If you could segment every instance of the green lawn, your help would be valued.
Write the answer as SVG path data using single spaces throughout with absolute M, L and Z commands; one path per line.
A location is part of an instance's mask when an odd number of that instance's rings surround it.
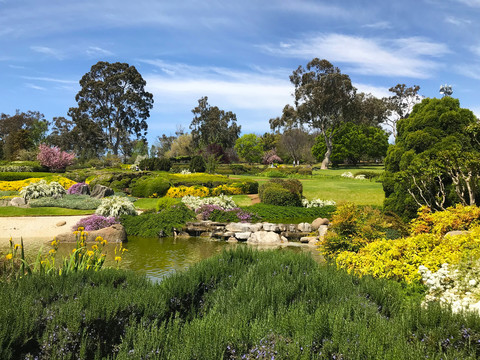
M 314 175 L 301 178 L 297 178 L 303 183 L 303 194 L 307 199 L 312 200 L 317 198 L 325 200 L 333 200 L 338 203 L 345 202 L 353 202 L 358 205 L 383 206 L 384 194 L 382 184 L 373 180 L 358 180 L 341 177 L 342 173 L 349 171 L 353 173 L 362 170 L 379 172 L 383 171 L 383 167 L 371 166 L 369 167 L 332 169 L 315 171 Z M 254 179 L 261 183 L 268 181 L 267 177 L 241 175 L 235 175 L 231 178 L 245 178 Z
M 0 207 L 0 217 L 27 216 L 55 216 L 84 215 L 88 215 L 93 214 L 96 210 L 82 210 L 51 207 L 27 208 L 21 208 L 10 206 L 5 207 Z

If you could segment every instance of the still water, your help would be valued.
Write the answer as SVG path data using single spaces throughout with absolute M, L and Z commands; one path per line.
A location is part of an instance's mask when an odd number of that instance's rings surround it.
M 203 238 L 175 238 L 171 237 L 163 238 L 148 238 L 129 236 L 128 241 L 122 245 L 128 250 L 122 256 L 122 260 L 118 263 L 118 268 L 129 269 L 144 274 L 154 281 L 159 281 L 164 277 L 176 271 L 183 270 L 200 261 L 210 257 L 220 252 L 224 249 L 232 249 L 238 246 L 248 246 L 250 245 L 214 241 Z M 45 245 L 25 246 L 27 260 L 33 261 L 40 250 L 46 254 L 51 248 L 50 243 L 45 243 Z M 322 261 L 321 256 L 314 248 L 308 247 L 287 247 L 275 250 L 277 251 L 290 251 L 310 253 L 318 261 Z M 60 243 L 58 250 L 57 259 L 67 256 L 71 253 L 76 244 L 70 243 Z M 107 260 L 104 266 L 117 267 L 117 263 L 114 262 L 115 252 L 115 245 L 109 244 L 105 248 L 107 255 Z M 0 253 L 5 253 L 9 248 L 1 248 Z M 89 249 L 93 243 L 87 243 Z

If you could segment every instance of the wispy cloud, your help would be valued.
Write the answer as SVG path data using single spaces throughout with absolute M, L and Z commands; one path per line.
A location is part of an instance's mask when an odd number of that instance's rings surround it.
M 445 22 L 448 23 L 458 26 L 462 26 L 469 25 L 471 24 L 471 20 L 460 18 L 452 16 L 448 16 L 445 18 Z
M 113 54 L 114 53 L 110 51 L 97 46 L 91 46 L 86 50 L 86 54 L 89 56 L 112 56 Z
M 24 85 L 27 87 L 35 90 L 44 91 L 48 90 L 44 87 L 39 86 L 34 84 L 28 83 Z
M 40 53 L 57 59 L 60 60 L 64 59 L 64 54 L 60 51 L 56 49 L 50 47 L 42 46 L 31 46 L 30 49 L 38 53 Z
M 438 57 L 448 53 L 449 49 L 444 44 L 432 42 L 424 38 L 416 37 L 392 39 L 364 38 L 357 36 L 338 34 L 323 34 L 315 36 L 311 36 L 306 40 L 296 40 L 276 46 L 268 45 L 260 46 L 265 52 L 276 55 L 299 58 L 310 60 L 315 57 L 324 58 L 334 63 L 343 63 L 347 65 L 349 72 L 361 74 L 388 76 L 401 76 L 421 78 L 427 78 L 432 76 L 432 72 L 441 66 L 430 58 Z
M 472 79 L 480 80 L 480 65 L 463 64 L 459 64 L 455 66 L 454 65 L 454 69 L 457 73 Z
M 473 46 L 470 47 L 470 50 L 476 55 L 480 57 L 480 43 L 479 45 Z
M 64 84 L 78 84 L 78 81 L 69 80 L 61 79 L 46 77 L 38 77 L 26 76 L 22 76 L 22 78 L 29 80 L 42 81 L 46 82 L 50 82 Z
M 364 28 L 381 29 L 388 29 L 392 28 L 392 25 L 387 21 L 380 21 L 375 23 L 367 24 L 363 25 Z
M 459 2 L 467 5 L 473 7 L 480 7 L 480 0 L 456 0 Z

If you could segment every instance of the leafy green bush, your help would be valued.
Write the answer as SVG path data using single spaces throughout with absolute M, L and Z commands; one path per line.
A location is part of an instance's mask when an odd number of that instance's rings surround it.
M 144 173 L 139 172 L 125 171 L 120 171 L 117 170 L 113 171 L 103 171 L 99 173 L 97 172 L 89 184 L 91 188 L 98 184 L 112 188 L 115 191 L 123 191 L 127 188 L 130 188 L 136 180 L 144 176 Z
M 168 172 L 170 169 L 172 165 L 170 159 L 164 158 L 147 158 L 142 160 L 139 164 L 139 168 L 143 170 L 156 171 L 164 171 Z
M 55 207 L 72 209 L 89 210 L 96 210 L 101 203 L 101 199 L 92 198 L 88 195 L 68 194 L 63 197 L 58 199 L 50 197 L 44 197 L 30 200 L 28 204 L 32 207 Z
M 287 173 L 281 171 L 276 169 L 271 169 L 273 170 L 267 170 L 261 173 L 263 175 L 270 178 L 285 178 L 287 177 Z
M 302 206 L 302 200 L 301 202 L 303 188 L 301 182 L 295 179 L 284 180 L 280 179 L 273 179 L 263 184 L 259 188 L 259 196 L 262 202 L 266 204 L 284 206 Z
M 372 171 L 365 170 L 355 171 L 354 176 L 356 177 L 360 175 L 362 175 L 367 179 L 374 179 L 378 180 L 381 178 L 382 174 L 383 173 Z
M 97 209 L 95 213 L 102 216 L 107 217 L 118 217 L 122 215 L 136 215 L 137 213 L 135 207 L 132 202 L 128 198 L 119 196 L 112 196 L 114 197 L 103 198 L 100 205 Z
M 46 172 L 0 172 L 0 181 L 13 181 L 24 180 L 30 178 L 40 178 L 52 176 L 52 173 Z
M 160 212 L 173 206 L 174 205 L 179 204 L 181 201 L 181 199 L 177 198 L 165 197 L 161 197 L 157 202 L 156 207 L 156 211 L 159 212 Z
M 53 181 L 49 184 L 43 179 L 37 182 L 33 183 L 26 186 L 20 190 L 19 194 L 27 200 L 33 199 L 37 199 L 43 197 L 61 197 L 66 195 L 66 190 L 57 182 Z
M 308 208 L 298 207 L 282 206 L 270 205 L 261 203 L 241 208 L 244 210 L 254 214 L 263 221 L 277 223 L 292 223 L 311 222 L 317 218 L 321 217 L 330 219 L 335 211 L 335 206 L 331 206 Z
M 206 168 L 206 164 L 204 159 L 202 156 L 198 155 L 193 157 L 192 158 L 190 162 L 189 169 L 192 172 L 201 172 L 199 173 L 205 172 Z
M 138 197 L 163 197 L 167 192 L 170 187 L 170 182 L 163 177 L 159 176 L 153 177 L 145 177 L 138 180 L 132 184 L 131 189 L 131 195 Z
M 121 223 L 123 224 L 128 235 L 133 235 L 147 237 L 160 237 L 173 235 L 174 228 L 181 229 L 187 221 L 195 219 L 195 213 L 191 210 L 181 203 L 177 204 L 165 209 L 159 213 L 151 213 L 141 214 L 138 216 L 121 216 Z
M 301 175 L 312 175 L 312 168 L 304 167 L 299 167 L 297 171 L 298 174 Z

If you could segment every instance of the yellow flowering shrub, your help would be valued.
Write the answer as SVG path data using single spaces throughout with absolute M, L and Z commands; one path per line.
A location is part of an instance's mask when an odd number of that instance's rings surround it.
M 225 185 L 220 185 L 212 189 L 211 190 L 211 196 L 217 196 L 222 194 L 227 195 L 239 195 L 243 193 L 242 189 L 240 187 L 224 184 Z
M 59 183 L 66 189 L 67 189 L 71 186 L 76 183 L 76 182 L 67 178 L 59 176 L 53 176 L 46 178 L 30 178 L 22 180 L 12 181 L 0 181 L 0 191 L 20 191 L 24 187 L 30 184 L 38 182 L 43 179 L 49 183 L 55 181 Z
M 466 230 L 472 225 L 480 223 L 480 208 L 476 206 L 466 206 L 458 204 L 454 207 L 450 207 L 443 211 L 433 213 L 429 208 L 424 206 L 419 209 L 417 218 L 412 221 L 411 226 L 411 230 L 412 234 L 431 233 L 443 235 L 450 231 L 457 230 Z
M 200 197 L 206 197 L 210 195 L 210 191 L 207 187 L 203 186 L 193 186 L 189 187 L 183 186 L 179 186 L 177 187 L 170 187 L 165 196 L 173 198 L 180 198 L 189 195 Z
M 394 240 L 378 240 L 368 244 L 356 253 L 349 251 L 341 252 L 336 258 L 336 265 L 358 275 L 369 275 L 403 281 L 410 282 L 422 280 L 418 270 L 420 265 L 424 265 L 433 272 L 438 270 L 443 263 L 458 264 L 463 260 L 479 259 L 480 255 L 480 226 L 476 225 L 470 229 L 469 233 L 441 238 L 441 235 L 421 233 L 405 238 Z

